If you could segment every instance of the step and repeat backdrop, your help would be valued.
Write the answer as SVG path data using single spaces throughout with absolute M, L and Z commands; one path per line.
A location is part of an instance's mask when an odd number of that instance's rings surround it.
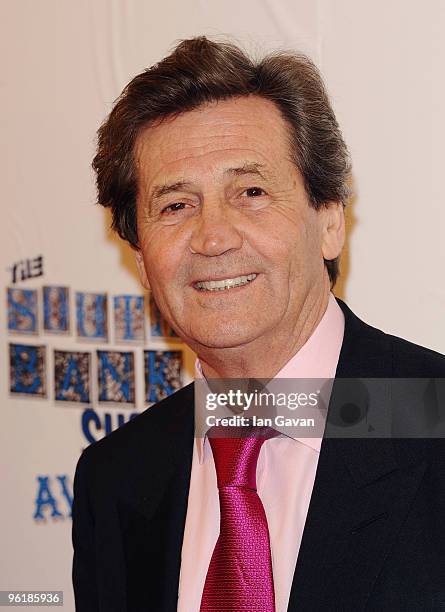
M 164 321 L 150 295 L 140 287 L 132 250 L 111 233 L 109 213 L 95 204 L 94 177 L 91 168 L 96 132 L 127 80 L 165 55 L 179 39 L 200 34 L 230 38 L 257 56 L 271 49 L 290 48 L 308 53 L 321 68 L 353 158 L 355 195 L 348 209 L 348 239 L 342 264 L 343 274 L 336 291 L 362 317 L 378 327 L 443 352 L 445 343 L 443 266 L 445 262 L 445 205 L 441 180 L 445 128 L 444 111 L 445 7 L 441 0 L 432 0 L 426 5 L 395 0 L 369 3 L 350 0 L 256 0 L 215 2 L 167 0 L 161 3 L 142 0 L 0 0 L 1 173 L 0 276 L 3 306 L 0 310 L 0 404 L 1 504 L 0 589 L 64 590 L 64 609 L 74 610 L 71 582 L 71 514 L 74 468 L 82 450 L 193 379 L 194 356 Z

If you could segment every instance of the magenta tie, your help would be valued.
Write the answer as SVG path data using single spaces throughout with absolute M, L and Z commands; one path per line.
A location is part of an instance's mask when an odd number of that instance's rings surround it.
M 212 437 L 209 431 L 209 438 L 215 462 L 218 483 L 220 507 L 220 533 L 213 552 L 206 578 L 200 608 L 201 612 L 275 612 L 274 591 L 268 526 L 264 508 L 256 489 L 256 469 L 260 449 L 265 440 L 278 433 L 270 429 L 256 429 L 256 435 L 252 432 L 251 437 L 233 438 Z M 221 436 L 220 430 L 216 435 Z

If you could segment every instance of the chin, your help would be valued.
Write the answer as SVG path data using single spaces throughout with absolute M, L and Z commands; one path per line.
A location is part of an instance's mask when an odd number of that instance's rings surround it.
M 204 329 L 195 329 L 191 335 L 194 344 L 198 344 L 205 347 L 218 349 L 233 348 L 248 344 L 264 334 L 266 330 L 262 330 L 257 324 L 256 326 L 251 324 L 247 326 L 245 322 L 236 324 L 232 321 L 225 325 L 222 321 L 211 327 L 207 327 Z

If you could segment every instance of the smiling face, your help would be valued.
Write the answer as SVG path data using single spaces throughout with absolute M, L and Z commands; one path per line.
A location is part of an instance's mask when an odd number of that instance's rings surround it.
M 143 284 L 150 287 L 163 315 L 187 344 L 197 352 L 239 347 L 263 350 L 281 337 L 291 339 L 303 316 L 308 316 L 308 304 L 317 304 L 317 296 L 328 297 L 329 281 L 323 258 L 332 259 L 339 254 L 343 240 L 343 213 L 341 205 L 335 203 L 317 212 L 310 206 L 301 175 L 291 159 L 288 141 L 289 128 L 274 103 L 259 97 L 249 96 L 210 104 L 147 128 L 139 137 L 135 151 L 138 174 L 137 224 L 140 249 L 138 257 Z

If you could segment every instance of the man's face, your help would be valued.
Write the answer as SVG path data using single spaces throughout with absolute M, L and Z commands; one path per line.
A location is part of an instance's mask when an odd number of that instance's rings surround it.
M 267 341 L 280 331 L 291 335 L 303 307 L 311 293 L 328 283 L 323 257 L 332 258 L 338 255 L 341 245 L 337 248 L 330 237 L 328 208 L 317 211 L 310 207 L 301 175 L 291 160 L 288 139 L 289 129 L 274 103 L 251 95 L 211 104 L 148 128 L 139 137 L 135 152 L 138 174 L 137 224 L 140 247 L 139 260 L 143 283 L 151 288 L 161 312 L 186 343 L 199 353 L 202 347 L 221 348 L 250 346 L 258 340 Z

